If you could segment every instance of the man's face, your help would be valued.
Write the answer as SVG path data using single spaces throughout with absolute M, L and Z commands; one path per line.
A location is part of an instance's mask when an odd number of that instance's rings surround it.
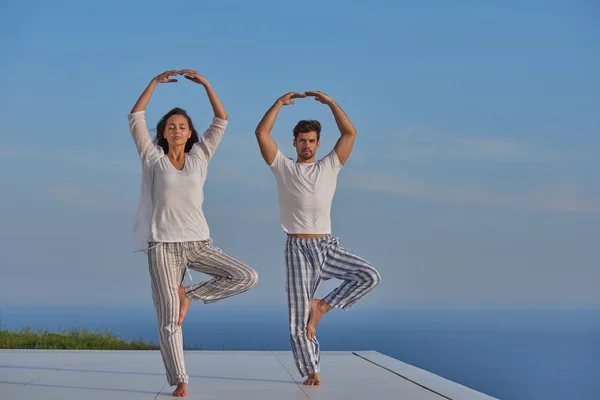
M 315 155 L 320 143 L 317 138 L 317 131 L 309 131 L 311 132 L 299 133 L 294 140 L 293 144 L 296 149 L 299 160 L 305 161 L 309 161 L 313 159 Z

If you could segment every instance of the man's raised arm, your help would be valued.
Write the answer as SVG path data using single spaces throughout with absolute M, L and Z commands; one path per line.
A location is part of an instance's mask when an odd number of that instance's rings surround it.
M 339 160 L 343 166 L 349 157 L 352 150 L 356 135 L 356 129 L 348 117 L 338 104 L 329 96 L 319 91 L 308 91 L 304 93 L 307 96 L 314 97 L 318 101 L 329 106 L 334 116 L 337 125 L 340 131 L 341 135 L 334 148 Z
M 282 106 L 287 105 L 295 104 L 293 99 L 306 97 L 305 94 L 294 92 L 290 92 L 277 99 L 277 100 L 266 113 L 258 125 L 255 132 L 261 153 L 265 161 L 268 165 L 272 164 L 277 154 L 278 148 L 276 143 L 270 134 L 278 114 Z

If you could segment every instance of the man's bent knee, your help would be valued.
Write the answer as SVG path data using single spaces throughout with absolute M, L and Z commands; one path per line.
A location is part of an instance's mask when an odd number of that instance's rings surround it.
M 379 273 L 375 268 L 371 267 L 369 273 L 369 277 L 368 286 L 373 288 L 377 286 L 380 282 L 381 281 L 381 277 Z

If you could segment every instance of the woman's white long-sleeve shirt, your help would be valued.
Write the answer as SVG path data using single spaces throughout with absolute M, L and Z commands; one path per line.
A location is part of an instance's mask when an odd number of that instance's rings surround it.
M 128 114 L 130 130 L 142 163 L 142 178 L 140 198 L 134 222 L 134 236 L 137 248 L 147 253 L 149 242 L 178 242 L 206 240 L 210 238 L 210 231 L 202 207 L 204 197 L 203 188 L 206 178 L 208 165 L 219 144 L 227 124 L 226 120 L 214 117 L 211 125 L 185 155 L 185 161 L 183 170 L 176 170 L 161 147 L 153 143 L 147 128 L 144 111 Z

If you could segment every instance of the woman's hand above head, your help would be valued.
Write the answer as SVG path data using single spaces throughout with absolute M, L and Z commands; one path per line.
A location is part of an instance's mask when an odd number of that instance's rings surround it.
M 140 112 L 145 110 L 150 100 L 154 90 L 156 86 L 160 83 L 170 83 L 177 82 L 177 79 L 173 79 L 172 77 L 177 75 L 181 75 L 183 72 L 176 70 L 169 70 L 160 74 L 153 78 L 144 91 L 140 96 L 131 111 L 131 113 Z
M 193 82 L 206 86 L 209 84 L 207 80 L 200 74 L 196 71 L 191 69 L 185 69 L 180 71 L 181 74 L 183 74 L 185 78 Z
M 215 117 L 225 120 L 228 120 L 228 115 L 220 100 L 206 78 L 200 74 L 196 71 L 191 69 L 184 69 L 179 72 L 186 78 L 191 81 L 201 85 L 205 88 L 214 113 Z

